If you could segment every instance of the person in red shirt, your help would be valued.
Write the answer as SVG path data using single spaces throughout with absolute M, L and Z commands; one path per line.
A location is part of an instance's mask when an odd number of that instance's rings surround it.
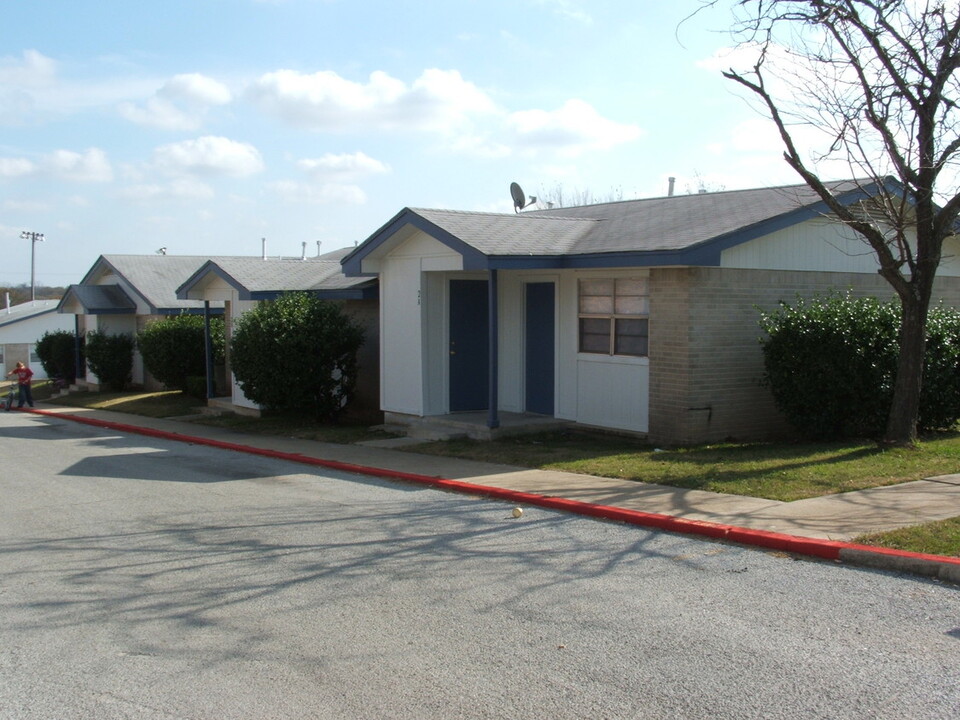
M 30 407 L 34 407 L 31 388 L 31 379 L 34 373 L 30 368 L 25 366 L 22 362 L 18 362 L 14 370 L 8 373 L 7 377 L 17 374 L 19 390 L 18 403 L 18 408 L 22 408 L 26 400 Z

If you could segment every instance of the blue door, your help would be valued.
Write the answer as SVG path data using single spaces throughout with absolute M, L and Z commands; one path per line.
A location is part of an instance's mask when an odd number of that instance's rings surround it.
M 489 369 L 488 284 L 486 280 L 451 280 L 449 288 L 449 408 L 451 412 L 483 410 L 488 408 Z
M 526 283 L 525 322 L 526 331 L 525 342 L 525 409 L 529 412 L 553 416 L 554 411 L 555 357 L 555 333 L 554 284 L 550 282 Z

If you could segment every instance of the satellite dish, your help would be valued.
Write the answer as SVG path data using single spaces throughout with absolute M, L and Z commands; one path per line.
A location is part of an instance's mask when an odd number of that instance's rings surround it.
M 510 191 L 514 204 L 515 212 L 518 213 L 527 205 L 526 196 L 524 192 L 517 182 L 512 182 L 510 186 Z

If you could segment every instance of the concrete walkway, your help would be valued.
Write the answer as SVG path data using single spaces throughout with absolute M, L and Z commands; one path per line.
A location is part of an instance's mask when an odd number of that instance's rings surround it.
M 511 493 L 522 493 L 690 521 L 843 544 L 861 534 L 898 528 L 960 515 L 960 473 L 891 486 L 791 502 L 776 501 L 563 472 L 525 469 L 511 466 L 418 454 L 384 447 L 384 442 L 344 445 L 272 436 L 249 435 L 184 421 L 149 418 L 121 413 L 44 405 L 39 412 L 47 415 L 72 416 L 100 423 L 125 425 L 175 435 L 188 442 L 193 438 L 367 468 L 378 468 L 400 474 L 448 479 L 462 485 L 501 489 L 507 499 Z M 906 570 L 902 563 L 866 563 Z M 960 579 L 960 559 L 948 572 Z

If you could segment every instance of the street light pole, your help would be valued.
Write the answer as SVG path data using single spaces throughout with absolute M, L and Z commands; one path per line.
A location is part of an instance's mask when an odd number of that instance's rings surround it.
M 31 248 L 31 301 L 35 301 L 35 246 L 37 241 L 44 242 L 44 234 L 42 233 L 27 231 L 23 231 L 20 237 L 23 239 L 29 239 L 32 241 Z

